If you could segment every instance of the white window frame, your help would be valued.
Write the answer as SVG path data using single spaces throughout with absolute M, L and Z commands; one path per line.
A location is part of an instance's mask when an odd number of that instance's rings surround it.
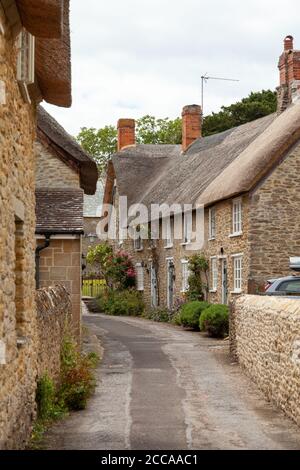
M 166 225 L 166 238 L 165 243 L 166 241 L 165 249 L 168 249 L 173 247 L 173 241 L 172 226 L 172 222 L 171 218 L 169 218 Z
M 209 209 L 209 240 L 215 240 L 216 236 L 216 207 L 214 206 L 210 208 Z M 213 223 L 214 221 L 214 225 Z
M 237 198 L 232 200 L 232 233 L 230 237 L 238 236 L 242 234 L 242 198 Z
M 210 292 L 212 293 L 217 292 L 218 284 L 218 260 L 217 256 L 215 256 L 210 258 L 211 264 L 211 287 Z
M 144 269 L 142 263 L 136 263 L 135 267 L 136 273 L 136 285 L 137 291 L 144 291 Z
M 242 292 L 243 274 L 243 254 L 239 253 L 239 254 L 232 255 L 233 263 L 233 289 L 232 293 L 238 294 Z
M 23 96 L 25 100 L 29 103 L 31 102 L 27 86 L 35 82 L 35 37 L 23 28 L 19 34 L 17 40 L 17 47 L 18 51 L 17 60 L 17 79 L 20 85 Z
M 190 275 L 190 272 L 188 264 L 190 262 L 186 259 L 182 259 L 181 261 L 182 273 L 182 287 L 181 292 L 184 293 L 188 291 L 189 287 L 188 279 Z
M 183 242 L 180 244 L 183 246 L 189 245 L 191 243 L 192 225 L 192 220 L 190 216 L 191 215 L 184 212 L 183 215 Z

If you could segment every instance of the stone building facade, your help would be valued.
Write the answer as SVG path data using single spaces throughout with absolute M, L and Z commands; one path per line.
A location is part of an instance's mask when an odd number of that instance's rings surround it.
M 41 106 L 38 110 L 38 137 L 35 148 L 37 157 L 36 174 L 36 212 L 37 216 L 36 235 L 38 248 L 37 257 L 37 275 L 38 287 L 48 287 L 58 284 L 63 285 L 69 294 L 71 299 L 73 324 L 76 335 L 80 339 L 81 331 L 81 292 L 83 255 L 82 242 L 84 234 L 83 203 L 85 193 L 91 196 L 95 192 L 98 174 L 96 164 L 82 149 L 77 143 Z
M 71 101 L 70 80 L 69 1 L 64 1 L 65 9 L 62 9 L 62 2 L 57 2 L 57 8 L 50 8 L 44 0 L 36 1 L 34 9 L 32 3 L 25 0 L 20 8 L 19 2 L 0 0 L 0 218 L 1 222 L 0 233 L 0 428 L 0 449 L 22 448 L 28 439 L 35 410 L 35 398 L 37 367 L 37 318 L 35 302 L 35 162 L 34 141 L 36 133 L 36 103 L 43 99 L 61 106 L 69 106 Z M 56 76 L 57 67 L 61 69 L 60 86 L 54 78 L 49 84 L 48 67 L 50 67 L 52 77 Z M 54 44 L 56 50 L 60 49 L 61 55 L 54 63 L 51 57 Z M 29 54 L 30 46 L 35 42 L 36 56 Z M 28 73 L 34 68 L 37 74 Z
M 154 304 L 171 308 L 183 297 L 187 286 L 187 261 L 191 254 L 201 252 L 209 263 L 206 298 L 213 303 L 227 303 L 244 293 L 260 293 L 268 279 L 289 274 L 289 258 L 300 254 L 299 236 L 297 228 L 300 224 L 299 201 L 299 190 L 300 106 L 290 89 L 289 98 L 284 107 L 279 95 L 279 112 L 210 137 L 201 137 L 201 108 L 195 105 L 187 106 L 183 108 L 183 146 L 135 145 L 134 121 L 127 119 L 119 120 L 118 153 L 114 155 L 109 165 L 104 197 L 104 204 L 111 202 L 114 206 L 117 217 L 116 227 L 120 225 L 118 207 L 120 198 L 125 196 L 128 207 L 140 203 L 149 213 L 144 220 L 136 215 L 136 224 L 147 225 L 151 221 L 150 208 L 154 205 L 191 205 L 193 214 L 202 209 L 204 224 L 196 230 L 203 230 L 203 245 L 193 248 L 184 237 L 176 238 L 172 235 L 172 241 L 163 239 L 161 230 L 155 248 L 155 262 L 152 258 L 154 251 L 147 240 L 137 248 L 132 240 L 125 240 L 121 246 L 132 254 L 141 281 L 146 303 L 149 307 Z M 279 63 L 281 86 L 294 87 L 298 69 L 294 63 L 298 56 L 297 51 L 288 51 L 285 38 L 285 49 Z M 283 84 L 282 59 L 284 55 L 288 76 Z M 134 223 L 132 216 L 124 220 L 128 226 Z M 150 301 L 156 288 L 157 302 Z M 182 229 L 184 234 L 185 218 L 182 217 Z M 153 264 L 157 267 L 155 273 L 150 269 Z

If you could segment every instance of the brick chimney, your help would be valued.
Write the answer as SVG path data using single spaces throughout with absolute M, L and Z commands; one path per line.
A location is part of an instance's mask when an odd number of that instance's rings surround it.
M 182 150 L 185 151 L 191 143 L 192 143 L 198 138 L 202 136 L 202 111 L 200 106 L 195 104 L 189 105 L 184 107 L 182 113 Z
M 135 120 L 133 119 L 119 119 L 118 122 L 117 126 L 118 134 L 118 151 L 122 150 L 123 148 L 131 145 L 135 145 Z
M 300 50 L 294 50 L 293 41 L 293 36 L 287 36 L 284 40 L 284 50 L 280 57 L 278 66 L 280 74 L 280 85 L 277 89 L 278 101 L 278 113 L 283 112 L 290 104 L 300 100 Z

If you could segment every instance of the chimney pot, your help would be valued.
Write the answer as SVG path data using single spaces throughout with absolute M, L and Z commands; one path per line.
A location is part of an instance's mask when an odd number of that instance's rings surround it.
M 289 35 L 285 37 L 284 42 L 284 50 L 286 51 L 293 50 L 293 40 L 294 40 L 293 36 Z
M 202 136 L 202 113 L 201 106 L 195 104 L 189 105 L 184 107 L 182 111 L 182 150 L 184 151 L 197 139 Z
M 135 145 L 135 120 L 133 119 L 119 119 L 118 122 L 117 126 L 118 136 L 118 151 L 119 151 L 126 147 L 131 145 Z

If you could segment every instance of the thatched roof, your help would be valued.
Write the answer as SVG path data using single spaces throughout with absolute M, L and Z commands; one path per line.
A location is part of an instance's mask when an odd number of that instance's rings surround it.
M 84 190 L 85 194 L 91 195 L 95 194 L 98 178 L 98 172 L 96 163 L 82 148 L 72 136 L 66 132 L 64 128 L 42 107 L 39 105 L 37 115 L 37 124 L 38 138 L 42 144 L 49 146 L 54 151 L 56 155 L 66 163 L 74 167 L 79 171 L 81 188 Z
M 124 149 L 113 156 L 112 163 L 117 182 L 120 195 L 128 195 L 128 205 L 136 203 L 143 203 L 148 207 L 153 203 L 210 205 L 219 200 L 229 198 L 250 190 L 282 159 L 287 150 L 291 148 L 300 138 L 300 104 L 290 106 L 280 117 L 275 114 L 256 120 L 213 136 L 197 139 L 183 154 L 179 146 L 141 145 Z M 105 199 L 106 200 L 109 188 L 107 183 Z
M 65 107 L 70 107 L 72 102 L 71 95 L 71 67 L 69 11 L 69 6 L 70 0 L 2 0 L 2 4 L 9 23 L 12 29 L 14 35 L 17 35 L 23 25 L 36 39 L 35 56 L 36 62 L 36 74 L 39 91 L 43 99 L 52 104 Z M 37 90 L 32 90 L 33 86 L 29 87 L 33 97 L 37 96 Z
M 63 189 L 48 188 L 46 189 L 36 189 L 36 234 L 43 234 L 48 233 L 57 234 L 83 234 L 83 194 L 82 190 L 78 189 L 63 188 Z

